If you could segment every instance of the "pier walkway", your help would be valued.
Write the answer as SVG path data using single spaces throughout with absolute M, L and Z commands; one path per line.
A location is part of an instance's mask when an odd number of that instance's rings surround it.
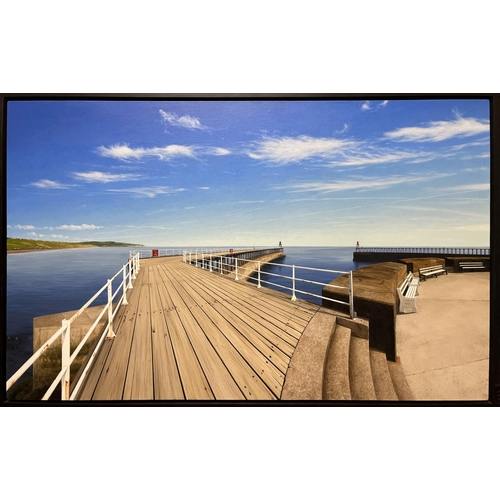
M 287 368 L 301 334 L 320 306 L 301 300 L 293 301 L 285 294 L 240 281 L 184 263 L 181 256 L 141 260 L 139 274 L 128 294 L 128 305 L 122 306 L 114 322 L 115 337 L 104 342 L 76 399 L 85 400 L 273 400 L 280 398 Z

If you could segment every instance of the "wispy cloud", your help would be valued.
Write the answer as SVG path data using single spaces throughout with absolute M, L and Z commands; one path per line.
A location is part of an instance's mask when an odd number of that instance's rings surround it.
M 206 148 L 201 148 L 200 151 L 204 154 L 218 156 L 223 156 L 231 154 L 231 151 L 225 148 L 219 147 L 210 147 Z
M 423 182 L 447 176 L 449 174 L 431 174 L 433 175 L 411 176 L 370 177 L 355 177 L 343 180 L 330 182 L 317 182 L 299 183 L 283 188 L 291 190 L 289 192 L 310 192 L 329 193 L 350 190 L 362 190 L 383 189 L 402 184 L 407 183 Z
M 204 130 L 208 127 L 203 126 L 198 118 L 192 117 L 188 115 L 178 116 L 177 114 L 165 111 L 160 109 L 159 112 L 162 118 L 163 122 L 171 126 L 185 128 L 193 130 Z
M 489 171 L 490 169 L 490 168 L 486 166 L 481 166 L 483 167 L 468 168 L 462 169 L 462 171 L 472 173 L 472 172 L 485 171 Z
M 98 226 L 93 224 L 89 224 L 73 225 L 74 224 L 66 225 L 56 226 L 56 229 L 61 230 L 79 231 L 82 230 L 91 230 L 100 229 L 104 226 Z
M 387 100 L 378 103 L 374 103 L 370 101 L 365 101 L 361 106 L 361 110 L 364 111 L 372 111 L 377 110 L 384 107 L 388 104 Z
M 425 142 L 438 142 L 457 137 L 467 137 L 489 132 L 490 128 L 488 120 L 482 120 L 474 118 L 463 118 L 457 115 L 456 119 L 449 121 L 435 121 L 423 126 L 415 127 L 403 127 L 384 134 L 387 139 L 404 142 L 408 141 Z
M 139 179 L 141 176 L 137 174 L 112 174 L 96 171 L 90 171 L 88 172 L 73 172 L 73 177 L 78 180 L 82 180 L 86 182 L 95 182 L 104 183 L 125 181 L 129 181 Z
M 307 136 L 300 136 L 296 138 L 286 137 L 267 138 L 254 144 L 252 148 L 246 154 L 253 159 L 265 161 L 282 165 L 308 160 L 316 160 L 321 161 L 323 167 L 357 167 L 398 162 L 413 163 L 422 163 L 453 155 L 453 153 L 439 153 L 427 151 L 407 150 L 377 147 L 364 142 L 346 139 L 324 138 L 318 138 Z
M 248 156 L 254 159 L 268 161 L 280 164 L 284 164 L 301 161 L 310 158 L 331 158 L 347 149 L 356 147 L 357 143 L 353 141 L 331 138 L 317 138 L 303 135 L 296 138 L 289 137 L 267 138 L 254 144 L 254 148 L 247 152 Z
M 40 180 L 32 183 L 29 185 L 44 189 L 68 189 L 72 186 L 71 185 L 63 184 L 57 181 L 54 181 L 46 179 L 42 179 Z
M 490 189 L 490 184 L 488 183 L 479 183 L 477 184 L 470 184 L 460 185 L 442 188 L 441 191 L 453 192 L 457 191 L 489 191 Z
M 35 229 L 35 226 L 31 225 L 23 225 L 17 224 L 13 226 L 9 225 L 7 225 L 8 230 L 9 229 L 18 229 L 27 230 L 31 230 Z
M 404 161 L 409 163 L 424 162 L 430 161 L 436 158 L 436 154 L 428 152 L 404 151 L 397 150 L 377 149 L 371 147 L 364 149 L 360 147 L 357 151 L 347 152 L 342 155 L 341 159 L 331 161 L 330 166 L 354 166 L 371 165 L 397 162 Z
M 130 194 L 136 197 L 142 197 L 153 198 L 159 195 L 166 195 L 175 193 L 185 191 L 185 188 L 172 188 L 168 186 L 158 186 L 154 187 L 145 187 L 117 189 L 109 189 L 106 191 L 113 192 Z

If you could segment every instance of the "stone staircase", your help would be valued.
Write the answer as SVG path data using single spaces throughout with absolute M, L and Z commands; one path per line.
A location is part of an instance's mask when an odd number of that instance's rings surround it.
M 341 316 L 337 316 L 328 309 L 322 308 L 312 319 L 302 336 L 292 357 L 283 388 L 281 400 L 312 400 L 401 401 L 414 399 L 399 361 L 393 362 L 387 360 L 385 353 L 369 348 L 368 333 L 368 322 L 361 319 L 351 320 Z

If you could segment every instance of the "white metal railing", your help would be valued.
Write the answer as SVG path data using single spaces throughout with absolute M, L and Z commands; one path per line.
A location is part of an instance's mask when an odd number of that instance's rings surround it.
M 253 272 L 257 273 L 257 288 L 261 288 L 262 283 L 287 290 L 291 292 L 291 301 L 297 300 L 297 294 L 302 294 L 345 305 L 349 307 L 349 313 L 351 320 L 357 316 L 354 310 L 353 279 L 352 271 L 341 271 L 301 266 L 293 265 L 281 264 L 274 262 L 262 262 L 256 259 L 242 259 L 238 257 L 233 257 L 225 255 L 217 256 L 211 255 L 207 256 L 203 255 L 195 255 L 192 260 L 189 256 L 184 260 L 192 264 L 194 258 L 194 262 L 197 267 L 201 267 L 211 272 L 218 272 L 221 274 L 234 274 L 235 281 L 239 281 L 238 272 L 250 263 L 257 264 L 257 268 Z M 311 285 L 326 286 L 333 288 L 347 290 L 348 294 L 348 301 L 342 301 L 314 293 L 306 290 L 300 289 L 301 283 L 306 283 Z M 299 277 L 298 274 L 302 271 L 311 271 L 325 273 L 328 275 L 339 275 L 348 277 L 348 285 L 344 286 L 331 284 L 332 279 L 325 283 Z M 262 264 L 271 264 L 288 270 L 289 274 L 280 274 L 262 270 Z M 291 286 L 287 286 L 262 279 L 266 277 L 269 276 L 291 281 Z
M 58 385 L 61 384 L 61 400 L 73 400 L 78 392 L 102 343 L 105 338 L 112 338 L 116 335 L 113 330 L 113 320 L 120 306 L 128 304 L 126 293 L 127 289 L 133 288 L 132 280 L 135 280 L 140 267 L 139 256 L 138 252 L 130 256 L 126 264 L 90 299 L 69 319 L 62 321 L 62 325 L 8 380 L 6 384 L 7 392 L 34 363 L 57 339 L 61 336 L 61 369 L 49 388 L 41 399 L 48 400 Z M 70 352 L 71 324 L 103 293 L 107 293 L 107 301 L 101 312 L 73 352 Z M 70 367 L 85 344 L 103 317 L 107 312 L 107 317 L 105 327 L 94 350 L 82 372 L 75 387 L 70 390 Z M 113 282 L 117 279 L 121 280 L 113 294 Z M 113 307 L 113 302 L 121 290 L 121 295 Z
M 186 249 L 176 248 L 164 249 L 160 248 L 156 249 L 148 249 L 138 250 L 139 258 L 142 259 L 156 257 L 181 256 L 185 257 L 191 253 L 194 259 L 195 255 L 202 255 L 237 253 L 249 251 L 258 251 L 266 247 L 254 247 L 250 249 L 245 247 L 238 248 L 216 247 L 218 248 L 210 247 L 212 248 L 205 247 L 203 248 L 196 248 Z M 132 255 L 132 250 L 129 255 Z

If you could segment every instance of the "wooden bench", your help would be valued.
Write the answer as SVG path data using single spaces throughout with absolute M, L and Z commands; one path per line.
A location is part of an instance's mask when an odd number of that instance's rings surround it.
M 460 271 L 462 272 L 465 270 L 485 269 L 484 263 L 480 262 L 473 262 L 467 261 L 469 262 L 459 262 Z
M 397 288 L 399 299 L 399 312 L 402 313 L 413 312 L 417 312 L 416 302 L 416 298 L 415 298 L 418 294 L 419 278 L 413 276 L 413 275 L 410 271 L 407 276 Z
M 427 277 L 432 276 L 436 277 L 436 279 L 438 275 L 443 273 L 448 274 L 448 271 L 441 265 L 435 265 L 437 266 L 432 266 L 420 268 L 419 271 L 419 278 L 424 280 L 425 281 Z

